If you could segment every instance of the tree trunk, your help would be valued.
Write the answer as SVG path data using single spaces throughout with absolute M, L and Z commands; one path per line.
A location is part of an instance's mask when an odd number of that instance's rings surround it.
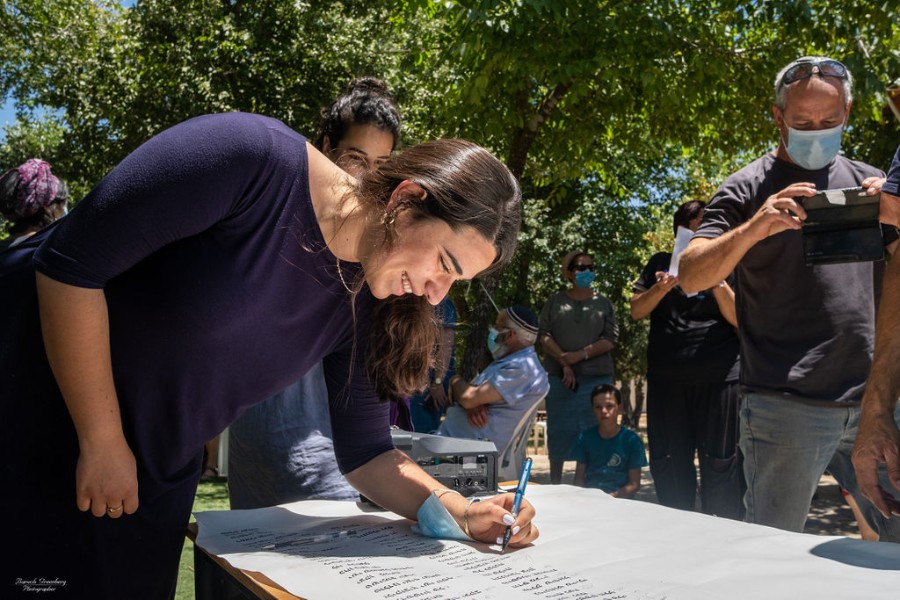
M 528 155 L 540 129 L 547 121 L 561 100 L 573 85 L 569 82 L 559 84 L 544 97 L 535 111 L 525 119 L 525 126 L 514 132 L 507 160 L 507 165 L 513 175 L 520 180 L 524 171 Z M 491 301 L 485 298 L 482 302 L 475 303 L 471 316 L 471 326 L 467 345 L 459 367 L 461 376 L 469 380 L 477 374 L 489 326 L 494 320 L 496 315 Z M 491 296 L 495 298 L 502 272 L 483 278 L 484 287 Z
M 632 380 L 627 379 L 620 382 L 620 389 L 622 400 L 622 405 L 620 410 L 621 420 L 621 424 L 625 426 L 633 429 L 632 422 L 633 407 L 631 401 Z
M 481 301 L 474 302 L 471 308 L 470 324 L 466 346 L 461 360 L 457 367 L 457 372 L 465 379 L 471 381 L 478 373 L 482 364 L 482 356 L 484 355 L 488 329 L 495 320 L 496 312 L 493 305 L 487 297 L 483 297 Z M 482 295 L 486 292 L 494 297 L 499 283 L 500 274 L 496 273 L 481 279 L 484 289 L 477 285 Z
M 635 405 L 633 413 L 633 425 L 632 429 L 637 430 L 640 425 L 640 420 L 644 409 L 645 399 L 645 379 L 637 379 L 635 382 Z

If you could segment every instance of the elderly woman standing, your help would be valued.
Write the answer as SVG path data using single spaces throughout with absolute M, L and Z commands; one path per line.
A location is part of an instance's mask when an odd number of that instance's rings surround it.
M 0 249 L 16 245 L 55 221 L 66 214 L 66 204 L 68 197 L 68 190 L 65 182 L 53 175 L 50 164 L 40 159 L 30 159 L 21 165 L 6 172 L 0 178 L 0 213 L 8 223 L 9 237 L 0 242 Z
M 569 289 L 551 295 L 542 309 L 540 319 L 540 340 L 544 355 L 544 366 L 550 377 L 550 391 L 546 399 L 547 419 L 547 441 L 550 464 L 551 484 L 560 484 L 564 462 L 570 459 L 569 455 L 579 433 L 595 424 L 590 397 L 591 390 L 599 384 L 612 384 L 614 380 L 614 366 L 611 353 L 618 339 L 618 329 L 612 305 L 608 299 L 590 288 L 596 277 L 595 266 L 591 255 L 581 251 L 571 251 L 563 259 L 561 265 L 562 276 L 570 285 Z
M 233 113 L 193 118 L 152 138 L 117 165 L 59 225 L 0 255 L 0 449 L 7 492 L 0 501 L 0 511 L 12 516 L 3 538 L 16 552 L 4 565 L 13 577 L 62 580 L 72 598 L 172 598 L 187 524 L 200 475 L 203 445 L 251 405 L 265 400 L 323 360 L 338 463 L 351 484 L 376 503 L 411 519 L 436 502 L 459 534 L 493 543 L 512 522 L 519 527 L 511 542 L 523 546 L 537 537 L 530 503 L 513 518 L 511 493 L 473 503 L 447 490 L 391 444 L 387 397 L 418 390 L 426 379 L 437 331 L 433 310 L 456 280 L 471 278 L 507 263 L 515 247 L 521 204 L 519 186 L 509 171 L 484 149 L 462 140 L 440 140 L 417 145 L 356 181 L 282 122 L 258 115 Z

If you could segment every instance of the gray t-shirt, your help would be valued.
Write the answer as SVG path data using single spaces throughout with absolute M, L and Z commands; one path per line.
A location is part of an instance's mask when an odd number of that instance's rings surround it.
M 539 319 L 540 330 L 542 334 L 549 334 L 563 351 L 579 351 L 586 346 L 601 339 L 606 339 L 615 344 L 618 339 L 618 329 L 611 301 L 597 293 L 587 300 L 575 300 L 563 291 L 552 294 L 543 307 Z M 609 352 L 577 363 L 572 367 L 577 377 L 614 376 L 613 354 Z M 543 364 L 548 374 L 559 376 L 562 371 L 560 364 L 546 353 L 543 359 Z
M 741 345 L 741 383 L 747 388 L 762 392 L 790 394 L 803 401 L 859 402 L 870 367 L 873 348 L 875 303 L 873 263 L 867 262 L 805 266 L 801 231 L 791 230 L 771 236 L 753 246 L 740 261 L 735 271 L 738 281 L 736 301 Z M 838 157 L 826 168 L 811 172 L 767 154 L 726 179 L 704 212 L 703 220 L 694 237 L 716 238 L 748 220 L 771 195 L 796 182 L 811 182 L 820 190 L 857 186 L 868 176 L 883 176 L 883 172 L 867 164 Z

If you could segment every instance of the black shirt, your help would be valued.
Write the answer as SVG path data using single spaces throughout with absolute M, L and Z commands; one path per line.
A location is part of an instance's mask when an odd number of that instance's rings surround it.
M 741 383 L 748 388 L 761 392 L 789 394 L 802 401 L 853 402 L 860 400 L 871 363 L 874 332 L 874 281 L 876 273 L 871 262 L 806 266 L 800 230 L 789 230 L 768 237 L 754 245 L 742 258 L 735 269 L 737 279 L 736 304 L 741 343 Z M 704 211 L 703 219 L 695 237 L 716 238 L 748 220 L 770 196 L 797 182 L 811 182 L 820 190 L 858 186 L 868 176 L 883 176 L 883 172 L 869 165 L 839 156 L 827 167 L 811 172 L 768 153 L 726 179 Z
M 735 329 L 723 316 L 711 291 L 704 291 L 689 297 L 676 285 L 662 299 L 650 314 L 650 330 L 648 348 L 648 379 L 664 378 L 671 381 L 698 382 L 714 382 L 737 381 L 739 373 L 739 341 Z M 649 290 L 656 282 L 656 272 L 669 270 L 671 253 L 658 253 L 651 258 L 633 285 L 633 292 L 640 293 Z M 733 285 L 733 275 L 728 281 Z

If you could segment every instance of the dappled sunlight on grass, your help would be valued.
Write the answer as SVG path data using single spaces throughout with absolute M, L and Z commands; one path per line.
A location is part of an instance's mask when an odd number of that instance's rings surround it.
M 218 478 L 212 481 L 200 482 L 193 506 L 192 512 L 200 512 L 208 510 L 229 510 L 229 498 L 226 478 Z M 194 552 L 193 543 L 186 539 L 184 545 L 180 561 L 178 582 L 175 596 L 176 600 L 191 600 L 195 599 L 194 582 Z M 191 522 L 195 522 L 195 518 L 191 515 Z

